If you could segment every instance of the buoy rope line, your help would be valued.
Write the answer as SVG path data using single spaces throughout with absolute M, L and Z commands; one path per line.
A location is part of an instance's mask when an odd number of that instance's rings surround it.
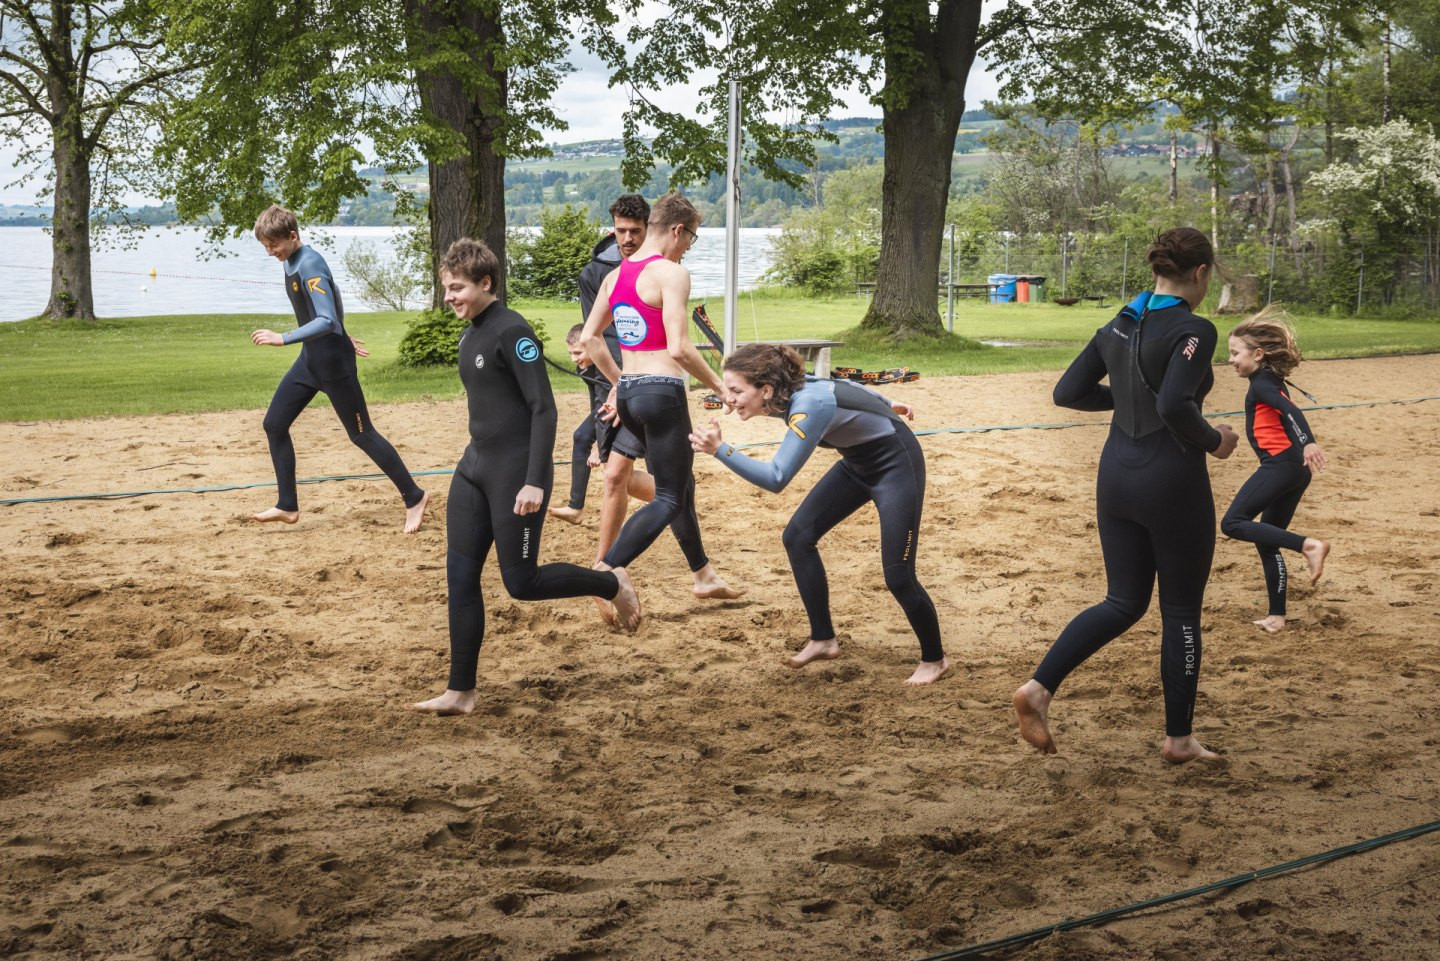
M 121 492 L 76 494 L 0 500 L 0 507 L 39 503 L 92 500 L 112 500 L 154 495 L 219 492 L 277 486 L 273 480 L 202 487 L 155 489 Z M 1074 421 L 1050 423 L 939 428 L 913 431 L 917 437 L 939 435 L 977 433 L 997 431 L 1044 430 L 1107 426 L 1109 421 Z M 1300 408 L 1307 411 L 1404 405 L 1440 400 L 1440 394 L 1416 398 L 1326 405 Z M 335 481 L 385 479 L 387 475 L 379 473 L 320 476 L 296 480 L 298 484 L 314 484 Z M 737 450 L 778 446 L 783 441 L 771 440 L 735 445 Z M 453 468 L 423 471 L 411 471 L 412 477 L 453 475 Z M 1244 411 L 1229 411 L 1203 415 L 1208 419 L 1242 416 Z M 571 460 L 555 460 L 554 467 L 569 466 Z
M 92 267 L 90 273 L 143 277 L 154 279 L 171 279 L 190 280 L 221 283 L 234 283 L 269 286 L 279 286 L 273 281 L 264 281 L 230 277 L 216 277 L 185 274 L 163 273 L 157 271 L 147 272 L 97 268 Z M 26 269 L 50 272 L 53 268 L 27 265 L 7 265 L 5 269 Z
M 919 961 L 955 961 L 1019 947 L 1042 939 L 1054 933 L 1098 925 L 1151 908 L 1216 892 L 1223 892 L 1253 882 L 1370 850 L 1396 842 L 1416 838 L 1440 829 L 1440 820 L 1428 823 L 1273 866 L 1248 872 L 1202 886 L 1108 910 L 983 943 L 928 956 Z

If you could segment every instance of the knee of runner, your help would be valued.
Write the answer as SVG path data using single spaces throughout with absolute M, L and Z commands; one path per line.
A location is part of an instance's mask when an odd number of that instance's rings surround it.
M 818 542 L 818 538 L 814 536 L 812 528 L 807 525 L 799 525 L 792 521 L 785 528 L 782 534 L 782 543 L 788 554 L 797 551 L 806 551 L 814 548 Z
M 1244 519 L 1238 516 L 1227 513 L 1222 519 L 1220 525 L 1221 532 L 1227 537 L 1233 539 L 1238 539 Z
M 1149 598 L 1140 599 L 1119 597 L 1112 595 L 1107 595 L 1104 603 L 1113 609 L 1118 614 L 1129 619 L 1132 624 L 1140 619 L 1147 612 L 1149 605 Z
M 918 581 L 912 569 L 907 564 L 894 564 L 885 568 L 883 573 L 887 589 L 904 605 L 911 596 L 919 593 L 919 586 Z
M 513 598 L 519 600 L 530 600 L 541 599 L 536 596 L 531 596 L 534 589 L 535 575 L 535 568 L 531 565 L 523 565 L 502 570 L 502 582 L 508 594 Z

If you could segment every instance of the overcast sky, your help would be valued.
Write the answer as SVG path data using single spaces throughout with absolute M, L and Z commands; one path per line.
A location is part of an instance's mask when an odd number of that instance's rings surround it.
M 564 79 L 556 98 L 559 114 L 569 125 L 569 130 L 546 133 L 547 142 L 560 143 L 616 138 L 621 135 L 620 119 L 629 101 L 625 90 L 606 88 L 607 75 L 595 57 L 580 49 L 572 53 L 571 62 L 578 69 Z M 8 173 L 0 187 L 0 204 L 30 205 L 40 203 L 37 195 L 40 185 L 34 181 L 27 187 L 8 186 L 15 177 L 16 151 L 12 143 L 4 142 L 0 144 L 0 169 Z M 967 83 L 966 99 L 967 109 L 979 108 L 982 101 L 996 97 L 997 83 L 983 62 L 977 61 Z M 652 97 L 663 106 L 680 112 L 693 109 L 695 90 L 706 81 L 702 77 L 689 88 L 672 88 Z M 879 116 L 881 112 L 856 91 L 849 91 L 846 108 L 837 111 L 836 117 Z M 136 195 L 126 200 L 132 204 L 155 203 L 156 199 Z

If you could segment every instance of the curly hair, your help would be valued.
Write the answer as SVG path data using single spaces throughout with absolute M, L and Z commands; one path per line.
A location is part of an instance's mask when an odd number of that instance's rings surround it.
M 774 344 L 753 343 L 741 345 L 726 358 L 722 369 L 740 374 L 756 387 L 770 386 L 774 394 L 767 405 L 774 413 L 788 410 L 793 394 L 805 384 L 804 366 L 799 354 L 788 346 Z
M 622 195 L 616 199 L 609 208 L 609 213 L 612 219 L 619 218 L 625 218 L 639 221 L 643 224 L 648 222 L 651 212 L 651 207 L 642 195 L 632 193 Z
M 1230 332 L 1230 336 L 1239 338 L 1252 348 L 1257 348 L 1263 351 L 1263 363 L 1281 378 L 1287 377 L 1303 360 L 1294 331 L 1284 310 L 1278 305 L 1270 305 L 1255 315 L 1237 324 Z
M 490 293 L 498 292 L 500 266 L 498 259 L 492 250 L 484 243 L 467 237 L 454 241 L 440 259 L 438 266 L 439 272 L 465 278 L 478 285 L 487 276 L 490 280 Z
M 1214 249 L 1209 239 L 1201 231 L 1188 227 L 1177 227 L 1161 233 L 1147 251 L 1146 256 L 1155 275 L 1178 281 L 1201 265 L 1214 266 L 1215 260 Z

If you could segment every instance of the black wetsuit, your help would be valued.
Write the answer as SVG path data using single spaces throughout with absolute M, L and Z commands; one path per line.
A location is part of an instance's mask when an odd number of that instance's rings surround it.
M 1286 392 L 1282 378 L 1264 366 L 1251 375 L 1245 404 L 1247 437 L 1260 462 L 1259 470 L 1243 484 L 1221 522 L 1221 531 L 1230 538 L 1254 543 L 1260 556 L 1265 577 L 1270 615 L 1286 615 L 1287 570 L 1281 549 L 1302 552 L 1306 537 L 1286 530 L 1311 479 L 1311 472 L 1303 458 L 1303 448 L 1315 440 L 1305 417 Z
M 604 280 L 620 263 L 622 256 L 612 231 L 600 240 L 592 250 L 592 259 L 580 273 L 578 283 L 582 317 L 582 323 L 587 320 Z M 599 459 L 604 463 L 612 451 L 633 461 L 646 456 L 643 442 L 623 424 L 613 425 L 604 420 L 598 420 L 594 441 L 598 444 Z M 603 330 L 606 345 L 617 368 L 622 366 L 618 334 L 613 323 Z M 609 385 L 607 380 L 605 395 L 600 398 L 602 403 L 608 396 Z M 573 487 L 571 506 L 578 506 L 573 501 Z
M 583 596 L 614 597 L 619 590 L 616 575 L 565 563 L 538 564 L 540 541 L 553 475 L 553 450 L 556 428 L 556 409 L 540 346 L 530 326 L 519 314 L 496 302 L 475 318 L 459 340 L 459 373 L 467 393 L 470 441 L 453 475 L 447 507 L 447 573 L 451 651 L 450 690 L 465 691 L 475 689 L 476 666 L 484 635 L 484 610 L 480 577 L 491 546 L 495 546 L 505 589 L 516 600 L 539 600 Z M 522 516 L 514 513 L 516 495 L 529 484 L 546 492 L 537 512 Z
M 1162 624 L 1161 668 L 1167 736 L 1189 736 L 1201 661 L 1201 609 L 1214 551 L 1215 515 L 1205 454 L 1220 447 L 1221 434 L 1204 420 L 1201 406 L 1214 381 L 1211 365 L 1217 339 L 1215 327 L 1174 296 L 1141 294 L 1096 334 L 1058 382 L 1053 394 L 1056 405 L 1081 410 L 1114 410 L 1111 429 L 1100 459 L 1097 483 L 1098 528 L 1107 576 L 1106 600 L 1078 614 L 1062 632 L 1035 672 L 1034 678 L 1053 694 L 1066 676 L 1091 655 L 1135 624 L 1148 608 L 1158 574 Z
M 278 484 L 277 509 L 297 512 L 296 459 L 289 428 L 318 392 L 325 392 L 349 437 L 393 482 L 409 508 L 424 497 L 393 446 L 374 429 L 358 378 L 354 347 L 345 331 L 342 301 L 325 260 L 309 246 L 302 246 L 285 261 L 285 287 L 300 326 L 283 334 L 285 344 L 302 343 L 300 353 L 278 386 L 263 421 Z
M 841 456 L 805 498 L 785 528 L 782 538 L 810 624 L 812 641 L 834 640 L 826 573 L 817 547 L 820 539 L 867 503 L 875 503 L 880 523 L 880 553 L 885 584 L 900 605 L 920 643 L 922 661 L 940 662 L 944 657 L 936 608 L 916 575 L 919 530 L 926 484 L 925 460 L 916 437 L 883 397 L 858 384 L 807 377 L 805 385 L 794 394 L 784 415 L 788 430 L 779 450 L 769 462 L 754 460 L 727 443 L 718 448 L 714 457 L 745 479 L 775 493 L 791 481 L 818 445 L 839 450 Z
M 584 507 L 591 470 L 588 459 L 591 448 L 595 445 L 602 428 L 610 426 L 600 419 L 600 408 L 607 398 L 612 385 L 606 377 L 593 365 L 582 368 L 577 365 L 576 372 L 586 383 L 589 397 L 589 405 L 587 415 L 575 429 L 572 435 L 571 484 L 568 506 L 578 511 Z

